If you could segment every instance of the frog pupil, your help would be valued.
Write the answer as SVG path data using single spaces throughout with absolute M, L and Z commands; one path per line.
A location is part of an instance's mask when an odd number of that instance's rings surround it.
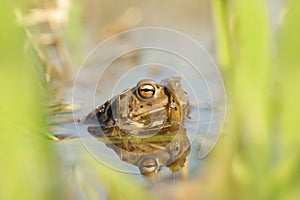
M 148 92 L 152 91 L 153 93 L 154 90 L 149 89 L 145 88 L 147 89 L 141 89 L 141 91 Z

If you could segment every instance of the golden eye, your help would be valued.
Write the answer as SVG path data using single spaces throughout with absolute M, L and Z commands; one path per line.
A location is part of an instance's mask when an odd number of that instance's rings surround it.
M 148 100 L 149 99 L 153 98 L 155 96 L 156 90 L 155 86 L 151 84 L 146 84 L 139 86 L 138 91 L 138 95 L 140 98 Z
M 142 174 L 146 175 L 148 174 L 157 172 L 159 170 L 158 161 L 155 159 L 151 158 L 147 158 L 147 159 L 142 160 L 139 167 Z

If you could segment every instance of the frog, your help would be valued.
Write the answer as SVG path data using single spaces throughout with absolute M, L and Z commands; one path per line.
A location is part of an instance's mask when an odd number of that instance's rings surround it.
M 184 126 L 183 128 L 184 119 L 189 115 L 189 99 L 187 93 L 182 89 L 181 82 L 181 77 L 169 77 L 159 82 L 149 79 L 143 79 L 137 82 L 136 86 L 125 90 L 94 109 L 81 122 L 88 125 L 88 132 L 93 136 L 99 139 L 108 138 L 105 142 L 107 146 L 115 151 L 121 160 L 137 166 L 142 174 L 147 176 L 157 174 L 163 166 L 167 166 L 173 172 L 177 171 L 183 167 L 189 151 L 189 141 Z
M 186 92 L 181 87 L 181 77 L 170 77 L 172 78 L 167 78 L 158 83 L 150 79 L 144 79 L 139 81 L 135 87 L 125 90 L 120 94 L 108 100 L 103 104 L 95 109 L 87 115 L 83 121 L 86 124 L 97 124 L 105 130 L 110 129 L 115 127 L 119 127 L 125 135 L 133 135 L 142 134 L 153 129 L 171 125 L 172 124 L 182 124 L 184 117 L 188 115 L 189 99 Z

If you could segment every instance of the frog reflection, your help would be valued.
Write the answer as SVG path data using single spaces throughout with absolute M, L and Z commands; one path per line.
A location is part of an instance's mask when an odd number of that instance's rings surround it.
M 99 131 L 102 132 L 98 126 L 90 126 L 88 129 L 91 135 L 98 137 L 101 140 L 105 142 L 107 146 L 115 151 L 120 158 L 122 160 L 138 167 L 140 171 L 143 175 L 154 175 L 159 172 L 162 167 L 168 167 L 172 172 L 176 172 L 183 168 L 186 162 L 187 157 L 190 151 L 190 145 L 188 137 L 186 133 L 186 129 L 182 128 L 164 128 L 154 135 L 150 137 L 145 138 L 141 138 L 134 136 L 115 137 L 111 137 L 99 136 Z M 118 127 L 115 131 L 121 131 Z
M 189 141 L 185 130 L 182 126 L 184 117 L 188 115 L 189 103 L 189 99 L 187 95 L 183 90 L 181 86 L 181 78 L 177 77 L 164 79 L 159 84 L 152 80 L 146 79 L 139 81 L 135 87 L 125 90 L 120 94 L 107 101 L 101 106 L 98 107 L 90 113 L 83 119 L 83 123 L 90 125 L 88 129 L 89 133 L 94 136 L 100 138 L 108 138 L 107 146 L 113 149 L 119 156 L 122 160 L 138 166 L 142 174 L 149 174 L 156 173 L 164 166 L 168 166 L 172 171 L 176 171 L 182 167 L 189 152 Z

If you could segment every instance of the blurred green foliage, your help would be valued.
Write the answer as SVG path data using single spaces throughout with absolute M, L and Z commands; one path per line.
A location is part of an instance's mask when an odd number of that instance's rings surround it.
M 0 80 L 0 125 L 0 199 L 40 199 L 65 199 L 73 195 L 68 190 L 81 183 L 84 195 L 88 199 L 99 199 L 99 188 L 91 186 L 89 182 L 79 183 L 70 186 L 64 185 L 67 181 L 61 179 L 66 178 L 61 172 L 65 170 L 60 168 L 60 161 L 54 151 L 54 145 L 52 140 L 57 138 L 49 136 L 49 130 L 46 124 L 46 119 L 45 106 L 49 100 L 46 92 L 52 92 L 46 90 L 44 76 L 45 75 L 44 68 L 38 60 L 33 49 L 29 48 L 24 51 L 24 43 L 26 39 L 24 32 L 21 27 L 17 22 L 14 13 L 14 6 L 10 3 L 6 1 L 1 1 L 1 19 L 0 46 L 1 57 Z M 150 198 L 145 192 L 142 187 L 128 176 L 117 172 L 97 162 L 90 155 L 86 153 L 86 160 L 82 160 L 78 165 L 92 171 L 97 175 L 97 181 L 101 182 L 105 187 L 106 195 L 111 199 L 146 199 Z M 76 3 L 72 16 L 71 23 L 65 33 L 72 35 L 67 42 L 75 41 L 78 35 L 78 24 L 74 24 L 75 18 L 79 19 L 80 12 Z M 34 61 L 30 62 L 28 52 Z M 24 7 L 29 6 L 23 1 Z
M 60 182 L 60 177 L 59 169 L 56 167 L 54 154 L 50 144 L 46 137 L 47 129 L 45 125 L 45 118 L 42 107 L 43 98 L 37 86 L 39 81 L 31 67 L 24 51 L 24 47 L 25 36 L 20 27 L 18 27 L 13 11 L 13 7 L 9 1 L 1 1 L 1 19 L 0 46 L 1 57 L 0 78 L 0 92 L 1 96 L 0 101 L 0 168 L 0 199 L 56 199 L 63 198 L 62 188 Z
M 297 124 L 297 116 L 300 112 L 300 95 L 299 91 L 300 79 L 300 40 L 299 36 L 300 26 L 298 22 L 300 15 L 300 2 L 296 0 L 285 0 L 284 5 L 284 14 L 280 26 L 275 28 L 276 32 L 272 34 L 271 24 L 266 1 L 256 0 L 251 1 L 239 0 L 213 0 L 213 6 L 218 44 L 219 61 L 225 73 L 229 90 L 230 106 L 225 140 L 218 147 L 214 155 L 214 163 L 211 167 L 213 176 L 211 185 L 212 196 L 221 199 L 300 199 L 300 150 L 299 130 Z

